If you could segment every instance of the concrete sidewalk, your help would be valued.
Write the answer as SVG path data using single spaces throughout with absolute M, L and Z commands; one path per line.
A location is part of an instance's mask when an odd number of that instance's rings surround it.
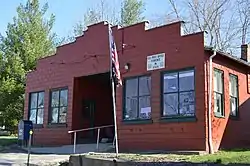
M 15 147 L 10 147 L 12 148 L 7 148 L 4 150 L 0 151 L 0 165 L 7 166 L 27 166 L 27 158 L 28 156 L 27 152 L 26 152 L 20 148 L 19 149 Z M 30 157 L 30 166 L 54 166 L 59 165 L 60 162 L 68 161 L 70 155 L 65 155 L 47 154 L 31 154 Z
M 68 161 L 71 154 L 73 154 L 73 145 L 65 145 L 67 146 L 55 147 L 39 147 L 41 148 L 35 147 L 31 148 L 31 151 L 30 162 L 32 166 L 39 166 L 58 165 L 59 162 Z M 0 151 L 0 165 L 11 166 L 25 166 L 27 162 L 27 153 L 28 149 L 26 148 L 22 148 L 15 145 L 16 146 L 11 146 L 7 148 Z M 97 152 L 96 148 L 96 144 L 78 144 L 76 147 L 76 154 L 86 154 L 90 152 Z M 99 146 L 99 152 L 104 152 L 108 150 L 112 149 L 112 144 L 104 143 L 100 143 Z
M 68 155 L 73 154 L 74 152 L 73 147 L 74 149 L 73 145 L 64 145 L 66 146 L 54 147 L 32 147 L 31 149 L 31 153 L 36 154 L 52 154 L 63 155 L 61 154 Z M 99 151 L 96 148 L 96 144 L 80 144 L 76 145 L 76 154 L 80 154 L 92 152 L 102 152 L 106 152 L 112 149 L 112 143 L 100 143 L 99 146 Z M 29 149 L 27 148 L 22 148 L 26 151 Z

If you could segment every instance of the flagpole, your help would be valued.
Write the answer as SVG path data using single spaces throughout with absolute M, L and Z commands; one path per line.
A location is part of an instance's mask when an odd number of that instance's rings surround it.
M 116 157 L 118 157 L 118 143 L 117 128 L 117 124 L 116 115 L 116 111 L 115 96 L 115 90 L 114 86 L 115 88 L 114 84 L 114 80 L 112 78 L 112 90 L 113 104 L 114 118 L 115 133 L 115 141 L 116 145 L 115 143 L 116 151 Z
M 110 50 L 110 77 L 112 85 L 112 93 L 113 109 L 114 119 L 115 135 L 115 143 L 116 153 L 116 157 L 118 157 L 119 148 L 118 147 L 118 141 L 117 126 L 116 110 L 115 94 L 115 85 L 114 80 L 112 74 L 112 59 L 111 54 L 112 56 L 111 48 Z M 110 24 L 108 24 L 109 28 L 109 45 L 111 40 L 112 34 L 111 36 L 110 31 L 111 27 Z

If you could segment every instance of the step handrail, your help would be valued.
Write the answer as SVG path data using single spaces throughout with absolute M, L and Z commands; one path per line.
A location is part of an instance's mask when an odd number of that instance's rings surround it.
M 73 152 L 76 153 L 76 133 L 79 132 L 93 130 L 97 129 L 98 131 L 97 138 L 96 149 L 99 150 L 99 141 L 100 133 L 100 129 L 105 128 L 112 127 L 115 125 L 107 125 L 103 126 L 100 126 L 88 128 L 81 129 L 75 130 L 71 130 L 67 132 L 70 134 L 74 133 L 74 141 Z M 113 141 L 113 145 L 114 147 L 114 143 Z
M 78 132 L 91 130 L 105 128 L 112 127 L 115 125 L 106 125 L 104 126 L 100 126 L 88 128 L 81 129 L 73 130 L 68 131 L 68 133 L 71 133 Z

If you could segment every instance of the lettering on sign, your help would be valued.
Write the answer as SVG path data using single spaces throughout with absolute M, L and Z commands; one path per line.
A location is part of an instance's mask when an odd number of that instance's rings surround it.
M 149 71 L 159 69 L 165 68 L 165 53 L 161 53 L 159 54 L 151 55 L 147 57 L 147 71 Z

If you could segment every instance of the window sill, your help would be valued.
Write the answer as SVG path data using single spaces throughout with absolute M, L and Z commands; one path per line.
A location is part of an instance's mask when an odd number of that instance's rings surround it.
M 191 117 L 161 117 L 160 122 L 171 122 L 169 123 L 174 122 L 196 122 L 197 120 L 197 118 L 193 116 Z
M 65 124 L 48 124 L 47 127 L 50 128 L 66 128 L 67 126 L 66 122 Z
M 43 124 L 33 124 L 33 128 L 36 129 L 43 128 Z
M 214 116 L 217 118 L 223 118 L 224 119 L 226 117 L 218 113 L 214 113 Z
M 143 119 L 138 119 L 136 120 L 123 120 L 122 122 L 125 124 L 151 124 L 154 122 L 152 121 L 154 120 L 150 119 L 141 120 Z

